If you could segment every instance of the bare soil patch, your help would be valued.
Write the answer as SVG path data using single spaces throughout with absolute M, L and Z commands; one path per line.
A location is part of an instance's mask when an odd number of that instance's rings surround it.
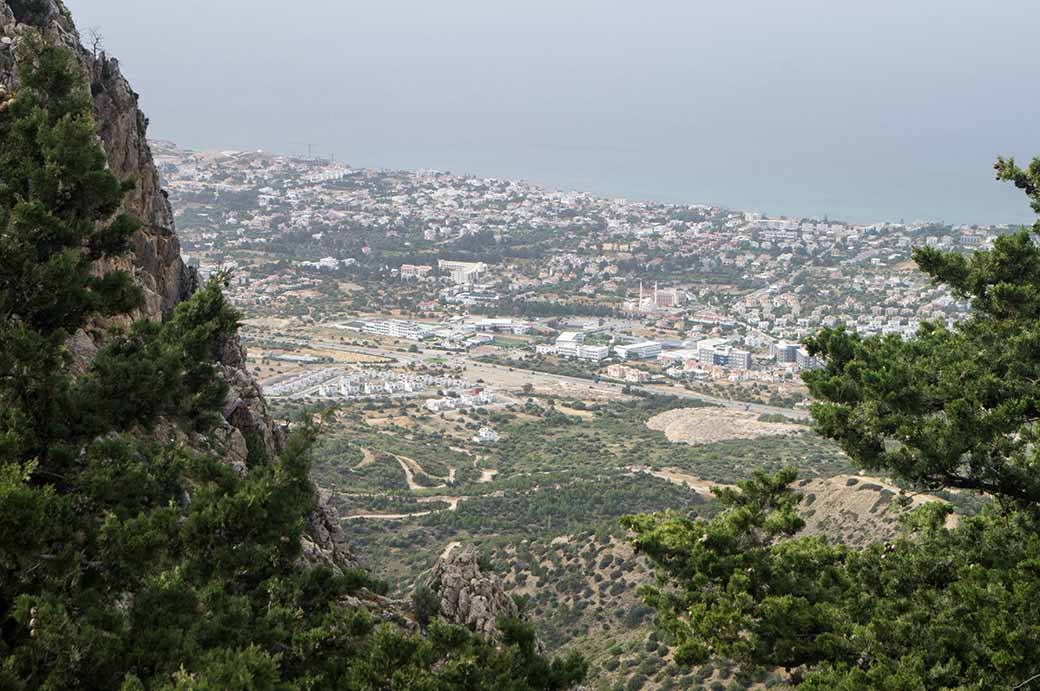
M 711 443 L 735 439 L 752 439 L 767 436 L 780 436 L 797 434 L 805 430 L 805 426 L 783 423 L 760 422 L 756 413 L 711 407 L 670 410 L 657 415 L 647 421 L 647 425 L 650 429 L 663 432 L 670 441 L 679 443 L 698 444 Z

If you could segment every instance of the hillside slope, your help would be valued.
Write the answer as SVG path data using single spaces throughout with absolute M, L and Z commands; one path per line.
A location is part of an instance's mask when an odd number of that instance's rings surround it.
M 84 48 L 70 13 L 60 0 L 0 0 L 0 89 L 14 94 L 19 87 L 16 55 L 19 38 L 29 30 L 38 30 L 50 41 L 67 49 L 76 59 L 88 80 L 100 137 L 111 170 L 120 180 L 134 180 L 134 188 L 125 199 L 123 208 L 141 222 L 141 228 L 132 236 L 133 253 L 98 266 L 98 270 L 123 270 L 132 274 L 144 292 L 144 303 L 138 316 L 161 320 L 200 287 L 197 274 L 184 263 L 174 225 L 174 215 L 159 178 L 147 139 L 148 120 L 138 106 L 138 97 L 121 72 L 118 61 L 102 52 L 96 54 Z M 224 345 L 220 370 L 231 389 L 223 411 L 224 423 L 209 439 L 191 438 L 188 442 L 219 454 L 235 467 L 244 470 L 250 453 L 272 457 L 282 450 L 285 435 L 270 415 L 261 390 L 245 366 L 245 353 L 236 335 Z M 320 506 L 312 517 L 305 548 L 310 560 L 347 566 L 356 565 L 337 523 Z M 95 329 L 76 333 L 69 345 L 74 357 L 83 362 L 89 361 L 103 343 L 102 323 Z M 180 429 L 161 429 L 162 442 L 184 437 Z

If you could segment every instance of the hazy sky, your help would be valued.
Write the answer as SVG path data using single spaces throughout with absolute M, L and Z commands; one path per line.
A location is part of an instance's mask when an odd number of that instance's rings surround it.
M 421 0 L 66 0 L 81 29 L 97 25 L 135 87 L 152 124 L 150 134 L 196 148 L 260 148 L 283 153 L 305 153 L 307 142 L 351 164 L 376 167 L 429 168 L 521 178 L 544 184 L 633 198 L 715 203 L 776 214 L 813 214 L 861 220 L 926 218 L 951 222 L 1027 221 L 1031 216 L 1022 194 L 992 180 L 991 163 L 997 154 L 1040 155 L 1040 50 L 1040 2 L 1025 0 Z

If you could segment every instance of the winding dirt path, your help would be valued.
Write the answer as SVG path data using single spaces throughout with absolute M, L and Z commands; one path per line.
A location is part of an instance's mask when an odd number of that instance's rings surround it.
M 408 488 L 413 491 L 425 489 L 433 489 L 444 488 L 448 485 L 444 483 L 428 487 L 418 484 L 415 480 L 415 474 L 424 474 L 436 480 L 441 480 L 445 479 L 426 472 L 417 462 L 410 458 L 395 454 L 394 457 L 397 460 L 405 474 Z
M 460 502 L 467 500 L 472 497 L 462 496 L 456 496 L 436 495 L 438 496 L 420 497 L 416 498 L 416 502 L 420 504 L 429 504 L 439 502 L 443 502 L 448 504 L 447 508 L 439 509 L 434 509 L 409 513 L 387 514 L 361 514 L 345 516 L 340 519 L 344 521 L 362 519 L 385 520 L 399 520 L 403 519 L 421 517 L 445 511 L 456 511 Z
M 421 512 L 400 514 L 361 514 L 341 517 L 341 520 L 346 521 L 362 519 L 398 520 L 425 516 L 434 513 L 434 510 Z
M 363 459 L 352 469 L 358 470 L 374 463 L 376 459 L 375 455 L 372 451 L 365 447 L 361 447 L 360 450 L 363 455 Z
M 424 497 L 416 498 L 417 503 L 428 503 L 443 502 L 449 505 L 446 509 L 439 509 L 436 511 L 456 511 L 460 502 L 470 498 L 465 496 L 454 496 L 438 495 L 436 496 Z
M 422 472 L 421 467 L 413 461 L 407 460 L 403 456 L 393 455 L 400 465 L 406 477 L 406 482 L 408 489 L 414 491 L 423 489 L 424 487 L 415 482 L 415 469 L 418 468 L 418 472 Z
M 676 469 L 668 468 L 660 470 L 656 470 L 642 466 L 632 466 L 627 469 L 633 472 L 647 474 L 657 478 L 665 480 L 674 484 L 686 487 L 702 494 L 711 494 L 711 489 L 717 487 L 725 487 L 730 485 L 717 483 L 694 476 Z
M 449 467 L 449 473 L 447 477 L 435 475 L 427 471 L 415 460 L 401 455 L 393 454 L 393 456 L 401 466 L 406 476 L 406 481 L 409 489 L 414 491 L 424 489 L 432 489 L 445 488 L 450 484 L 454 484 L 457 470 L 453 467 Z M 441 484 L 430 486 L 425 486 L 418 484 L 415 480 L 415 474 L 423 474 L 435 480 L 440 480 Z

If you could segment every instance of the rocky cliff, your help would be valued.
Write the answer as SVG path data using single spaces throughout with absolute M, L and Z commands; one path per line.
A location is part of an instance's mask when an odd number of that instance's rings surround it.
M 138 106 L 138 97 L 120 71 L 119 62 L 103 53 L 85 49 L 71 16 L 60 0 L 0 0 L 0 102 L 3 92 L 14 93 L 18 90 L 17 45 L 27 31 L 38 31 L 55 44 L 66 47 L 79 61 L 92 97 L 99 133 L 111 170 L 122 180 L 134 180 L 135 186 L 124 202 L 124 209 L 142 222 L 134 236 L 132 254 L 98 267 L 98 271 L 117 269 L 131 273 L 143 289 L 145 300 L 140 316 L 161 320 L 198 288 L 198 275 L 182 261 L 180 244 L 175 232 L 173 212 L 160 181 L 146 137 L 148 121 Z M 270 416 L 262 392 L 246 368 L 245 353 L 237 338 L 225 344 L 220 370 L 231 389 L 223 411 L 224 423 L 210 438 L 187 437 L 188 442 L 217 452 L 241 472 L 246 472 L 246 461 L 251 453 L 272 457 L 281 451 L 284 434 Z M 303 547 L 308 561 L 350 566 L 357 564 L 346 548 L 343 534 L 322 503 L 311 518 L 310 532 Z M 70 349 L 76 359 L 87 361 L 100 345 L 100 330 L 94 333 L 80 332 L 71 339 Z M 156 435 L 168 441 L 185 440 L 185 435 L 178 429 L 160 429 Z
M 0 0 L 0 83 L 10 91 L 17 90 L 17 72 L 15 64 L 15 47 L 22 32 L 31 27 L 42 31 L 49 40 L 67 47 L 78 59 L 89 82 L 101 138 L 112 170 L 122 179 L 134 179 L 137 185 L 125 202 L 125 208 L 142 222 L 142 228 L 134 237 L 134 253 L 117 268 L 133 271 L 145 292 L 146 299 L 144 311 L 147 317 L 160 318 L 191 293 L 196 284 L 195 277 L 181 259 L 179 243 L 174 231 L 172 210 L 162 190 L 145 136 L 147 120 L 138 108 L 138 98 L 122 75 L 117 61 L 101 53 L 95 55 L 81 46 L 79 35 L 67 10 L 58 0 Z
M 516 604 L 504 589 L 501 579 L 496 574 L 483 571 L 480 566 L 476 547 L 472 544 L 463 546 L 458 543 L 453 543 L 447 547 L 426 578 L 426 583 L 440 599 L 440 616 L 448 622 L 465 626 L 477 633 L 493 636 L 499 634 L 497 620 L 501 617 L 515 617 L 519 613 Z

